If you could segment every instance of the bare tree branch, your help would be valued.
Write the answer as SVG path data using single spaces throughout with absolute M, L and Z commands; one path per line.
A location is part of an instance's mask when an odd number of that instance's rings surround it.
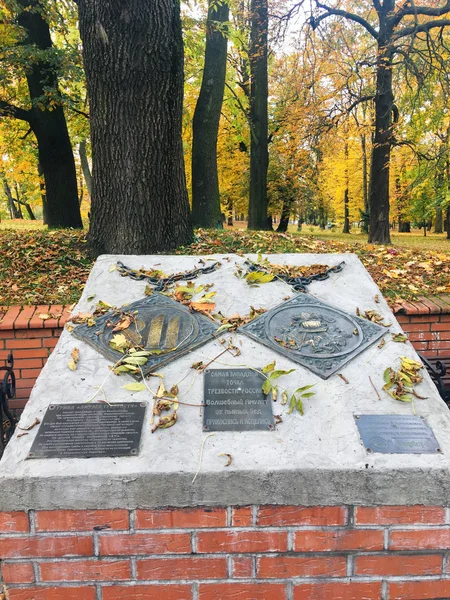
M 378 40 L 379 38 L 378 32 L 372 27 L 368 21 L 358 15 L 356 15 L 347 11 L 335 8 L 329 7 L 321 3 L 316 0 L 316 6 L 321 9 L 326 11 L 326 13 L 318 16 L 317 18 L 311 16 L 310 24 L 314 30 L 318 26 L 321 21 L 333 15 L 336 16 L 341 16 L 349 20 L 351 20 L 363 26 L 375 40 Z
M 442 19 L 423 23 L 417 26 L 410 27 L 404 28 L 400 30 L 393 34 L 393 39 L 394 41 L 413 34 L 427 32 L 431 29 L 436 28 L 450 26 L 450 19 Z
M 450 12 L 450 0 L 447 0 L 444 6 L 440 7 L 435 7 L 419 6 L 415 4 L 409 8 L 405 6 L 399 11 L 404 15 L 414 15 L 437 16 L 441 16 L 449 12 Z

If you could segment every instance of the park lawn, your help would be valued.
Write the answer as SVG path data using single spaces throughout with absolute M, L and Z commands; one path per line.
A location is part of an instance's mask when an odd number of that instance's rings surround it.
M 410 234 L 394 234 L 392 246 L 367 245 L 362 235 L 354 233 L 349 236 L 334 232 L 307 231 L 307 225 L 301 233 L 252 232 L 236 227 L 221 231 L 209 230 L 197 230 L 195 242 L 175 251 L 180 254 L 263 253 L 340 253 L 353 252 L 357 254 L 391 304 L 401 299 L 413 299 L 419 296 L 450 292 L 450 241 L 445 240 L 443 236 L 432 236 L 422 239 L 422 235 Z M 26 220 L 13 228 L 7 228 L 4 220 L 0 233 L 0 306 L 36 304 L 41 305 L 73 304 L 80 296 L 93 262 L 87 255 L 86 232 L 69 230 L 49 231 L 32 221 L 32 229 L 25 228 Z M 409 245 L 402 239 L 408 239 Z

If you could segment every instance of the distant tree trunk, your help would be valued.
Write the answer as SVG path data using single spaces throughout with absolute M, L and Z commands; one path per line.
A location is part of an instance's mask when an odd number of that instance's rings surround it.
M 345 179 L 344 202 L 344 221 L 343 234 L 350 234 L 349 211 L 349 182 L 348 159 L 349 153 L 348 148 L 348 144 L 346 140 L 345 145 Z
M 267 62 L 268 46 L 268 11 L 267 0 L 251 0 L 251 28 L 249 57 L 251 78 L 250 85 L 250 118 L 251 140 L 250 163 L 250 188 L 248 228 L 252 230 L 266 230 L 271 229 L 271 221 L 267 214 L 268 205 L 267 190 L 268 148 L 268 66 Z
M 125 3 L 121 0 L 78 0 L 80 31 L 83 43 L 83 53 L 89 99 L 93 169 L 90 231 L 88 238 L 91 254 L 105 253 L 149 254 L 172 249 L 192 241 L 192 228 L 186 186 L 181 132 L 183 89 L 183 48 L 179 0 L 173 0 L 130 0 Z
M 446 236 L 450 241 L 450 203 L 447 207 L 446 212 L 446 230 L 447 236 Z
M 369 203 L 370 207 L 369 243 L 390 244 L 389 211 L 389 172 L 392 137 L 392 117 L 394 106 L 394 99 L 392 85 L 392 50 L 382 42 L 378 46 L 377 67 L 377 77 L 375 103 L 375 133 L 372 154 L 370 193 Z
M 82 228 L 82 223 L 78 202 L 76 173 L 73 153 L 62 106 L 58 104 L 42 109 L 43 100 L 46 96 L 46 90 L 58 90 L 57 69 L 49 59 L 38 60 L 30 64 L 26 74 L 31 101 L 41 103 L 40 107 L 34 105 L 28 112 L 28 121 L 37 139 L 39 159 L 45 179 L 47 204 L 47 223 L 49 227 L 61 227 Z M 53 46 L 48 25 L 42 15 L 43 8 L 40 0 L 18 0 L 23 10 L 18 14 L 18 24 L 27 32 L 23 43 L 35 45 L 39 50 L 51 50 Z
M 443 213 L 442 208 L 441 206 L 437 206 L 435 212 L 435 222 L 434 233 L 439 233 L 439 234 L 443 232 Z
M 289 222 L 293 201 L 292 197 L 284 200 L 279 224 L 277 228 L 277 232 L 286 232 L 288 229 Z
M 48 213 L 47 204 L 46 191 L 44 179 L 44 176 L 40 162 L 38 162 L 39 185 L 40 189 L 42 205 L 43 222 L 44 226 L 48 224 Z
M 362 180 L 363 194 L 364 208 L 364 212 L 369 213 L 369 205 L 368 182 L 368 167 L 367 146 L 366 135 L 362 134 L 360 138 L 361 142 L 362 156 Z
M 23 195 L 20 190 L 19 187 L 15 181 L 16 201 L 19 205 L 18 207 L 22 216 L 20 217 L 23 218 L 22 212 L 21 210 L 21 206 L 24 206 L 28 214 L 29 219 L 32 220 L 36 220 L 36 218 L 30 205 L 30 204 L 23 199 Z
M 3 187 L 7 200 L 7 204 L 11 219 L 18 219 L 22 218 L 20 211 L 16 206 L 14 202 L 14 199 L 12 195 L 11 189 L 6 179 L 4 177 L 3 182 Z
M 192 173 L 192 217 L 194 226 L 209 228 L 222 228 L 219 186 L 217 166 L 217 143 L 219 124 L 224 92 L 227 56 L 227 38 L 224 32 L 216 24 L 228 22 L 229 14 L 228 3 L 218 4 L 216 0 L 209 0 L 206 37 L 205 60 L 201 87 L 193 118 Z
M 86 150 L 86 140 L 82 140 L 79 144 L 79 149 L 80 161 L 84 179 L 90 198 L 92 195 L 92 177 Z
M 411 231 L 411 226 L 410 221 L 402 221 L 399 219 L 398 229 L 399 233 L 410 233 Z

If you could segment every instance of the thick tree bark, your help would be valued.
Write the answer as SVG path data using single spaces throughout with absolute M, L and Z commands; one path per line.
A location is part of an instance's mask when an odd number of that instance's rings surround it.
M 79 143 L 79 151 L 81 166 L 85 183 L 90 197 L 92 196 L 92 177 L 86 150 L 86 140 L 84 140 Z
M 392 50 L 381 44 L 378 49 L 377 64 L 377 75 L 375 105 L 375 132 L 372 153 L 370 180 L 370 191 L 369 204 L 370 208 L 369 243 L 390 244 L 389 215 L 389 174 L 392 137 L 392 118 L 394 103 L 392 84 Z
M 225 23 L 229 17 L 229 9 L 228 4 L 218 4 L 216 0 L 209 0 L 209 7 L 207 21 L 205 60 L 201 88 L 193 118 L 192 173 L 192 217 L 194 226 L 210 228 L 222 228 L 219 187 L 217 165 L 217 143 L 219 124 L 224 92 L 227 56 L 227 36 L 218 28 L 217 23 Z
M 26 75 L 30 95 L 33 105 L 28 114 L 28 120 L 37 140 L 39 160 L 45 179 L 47 206 L 47 223 L 49 227 L 65 227 L 82 228 L 82 222 L 78 202 L 76 173 L 73 153 L 62 106 L 56 105 L 48 107 L 45 100 L 47 90 L 57 90 L 58 84 L 56 67 L 50 58 L 43 58 L 31 63 Z M 27 32 L 23 43 L 35 45 L 39 50 L 50 51 L 53 47 L 48 24 L 42 16 L 42 6 L 39 0 L 20 0 L 19 3 L 23 10 L 18 14 L 18 24 Z
M 183 51 L 179 0 L 130 0 L 125 3 L 121 0 L 79 0 L 79 16 L 89 100 L 93 170 L 91 216 L 91 224 L 88 238 L 91 251 L 95 256 L 101 253 L 124 253 L 147 254 L 171 249 L 191 241 L 192 230 L 185 178 L 181 129 L 183 90 Z
M 248 228 L 252 230 L 267 230 L 272 228 L 267 214 L 268 205 L 267 190 L 268 151 L 268 66 L 267 62 L 268 44 L 268 11 L 267 0 L 251 0 L 251 31 L 249 57 L 251 78 L 250 91 L 250 118 L 251 138 L 250 161 L 250 188 Z

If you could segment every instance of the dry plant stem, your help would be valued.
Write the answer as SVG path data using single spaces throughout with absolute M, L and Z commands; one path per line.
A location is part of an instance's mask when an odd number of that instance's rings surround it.
M 158 400 L 162 399 L 163 400 L 167 400 L 171 402 L 183 405 L 195 407 L 203 407 L 207 405 L 203 404 L 196 404 L 183 402 L 178 400 L 178 396 L 176 399 L 174 398 L 162 396 L 158 398 Z M 156 399 L 156 394 L 155 397 Z
M 197 471 L 191 483 L 193 484 L 195 481 L 201 469 L 203 455 L 204 447 L 206 440 L 210 437 L 214 435 L 214 433 L 208 433 L 210 434 L 206 435 L 202 442 L 200 453 L 199 463 Z
M 215 357 L 212 359 L 205 365 L 199 369 L 199 373 L 203 373 L 206 368 L 211 364 L 217 360 L 218 358 L 230 350 L 227 348 L 224 350 Z
M 113 372 L 114 368 L 116 368 L 122 362 L 123 358 L 120 359 L 120 360 L 115 363 L 105 378 L 102 383 L 92 397 L 87 400 L 86 403 L 90 403 L 91 401 L 95 399 L 98 394 L 103 391 L 104 394 L 104 392 L 103 388 L 106 382 Z
M 381 397 L 372 380 L 370 376 L 369 375 L 369 379 L 372 386 L 376 393 L 379 400 L 381 401 Z

